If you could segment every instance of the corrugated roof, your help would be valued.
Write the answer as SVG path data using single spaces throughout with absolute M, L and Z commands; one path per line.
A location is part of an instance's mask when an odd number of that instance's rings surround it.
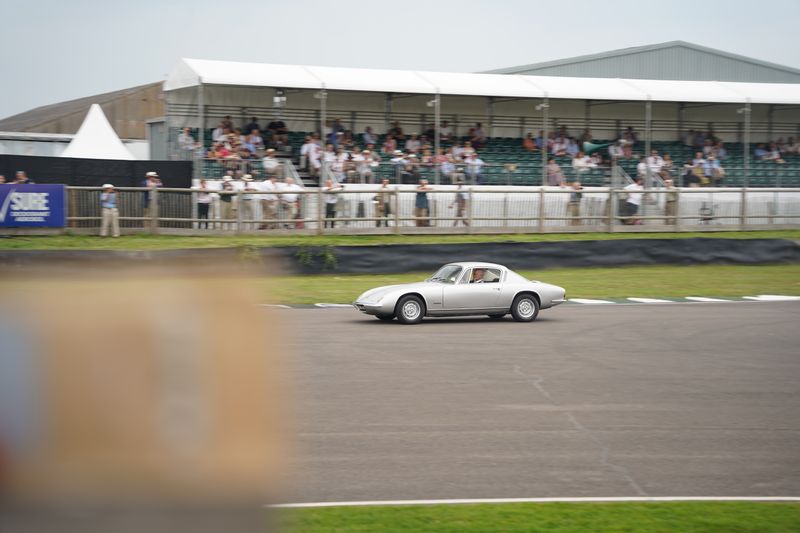
M 85 115 L 89 110 L 92 104 L 96 103 L 101 105 L 125 96 L 128 96 L 140 91 L 149 89 L 155 86 L 161 86 L 162 81 L 147 84 L 110 92 L 39 107 L 4 119 L 0 120 L 0 131 L 28 131 L 42 124 L 56 120 L 61 117 L 77 114 Z
M 527 71 L 593 61 L 604 59 L 620 57 L 637 54 L 673 48 L 683 48 L 714 55 L 767 68 L 778 70 L 793 74 L 800 75 L 800 69 L 752 58 L 679 40 L 636 47 L 625 48 L 598 53 L 524 65 L 491 70 L 484 73 L 501 74 L 515 74 Z

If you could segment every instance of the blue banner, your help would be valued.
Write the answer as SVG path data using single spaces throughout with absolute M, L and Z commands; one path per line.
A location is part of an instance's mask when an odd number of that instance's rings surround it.
M 27 184 L 23 185 L 11 184 L 2 184 L 0 188 L 0 227 L 64 227 L 66 222 L 65 195 L 65 185 L 47 185 Z

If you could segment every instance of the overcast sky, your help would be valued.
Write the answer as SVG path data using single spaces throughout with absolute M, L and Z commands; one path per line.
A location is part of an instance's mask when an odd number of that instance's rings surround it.
M 776 0 L 763 4 L 739 0 L 721 2 L 674 0 L 655 2 L 616 0 L 608 2 L 573 0 L 567 2 L 530 0 L 388 1 L 245 0 L 241 2 L 194 0 L 41 0 L 32 2 L 0 0 L 4 41 L 0 54 L 0 119 L 40 106 L 162 80 L 181 57 L 311 65 L 474 72 L 674 40 L 682 40 L 800 69 L 797 43 L 800 13 L 800 0 Z

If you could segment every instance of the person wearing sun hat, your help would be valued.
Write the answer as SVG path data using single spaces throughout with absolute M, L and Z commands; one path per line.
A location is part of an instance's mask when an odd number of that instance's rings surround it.
M 106 183 L 102 187 L 103 191 L 100 196 L 102 212 L 102 218 L 100 234 L 101 237 L 108 237 L 109 226 L 111 226 L 112 236 L 118 238 L 120 234 L 119 225 L 119 217 L 117 205 L 117 195 L 113 184 Z
M 150 171 L 145 174 L 145 179 L 142 186 L 148 189 L 143 195 L 143 226 L 146 228 L 150 228 L 153 214 L 152 208 L 154 199 L 156 194 L 155 189 L 162 186 L 162 183 L 158 174 L 154 171 Z

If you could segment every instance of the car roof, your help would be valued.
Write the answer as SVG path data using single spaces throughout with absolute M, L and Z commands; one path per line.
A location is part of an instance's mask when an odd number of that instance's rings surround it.
M 463 262 L 457 262 L 447 263 L 450 265 L 457 265 L 465 268 L 484 267 L 492 268 L 507 269 L 507 267 L 499 264 L 487 262 L 471 261 L 465 261 Z

